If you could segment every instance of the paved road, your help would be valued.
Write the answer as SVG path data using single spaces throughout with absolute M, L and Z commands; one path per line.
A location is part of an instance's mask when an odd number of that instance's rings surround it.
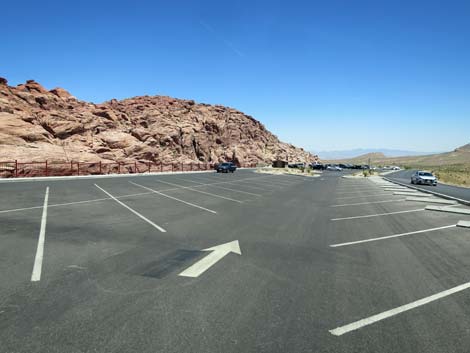
M 412 233 L 455 224 L 469 216 L 422 210 L 426 204 L 408 201 L 368 179 L 346 179 L 336 172 L 325 172 L 320 178 L 262 175 L 245 169 L 233 174 L 196 174 L 0 184 L 0 324 L 0 352 L 78 352 L 412 352 L 467 352 L 470 345 L 470 289 L 459 287 L 470 280 L 470 230 L 452 227 L 421 233 Z M 242 254 L 227 253 L 196 278 L 178 275 L 195 265 L 205 266 L 214 252 L 201 250 L 237 240 Z M 41 228 L 44 239 L 44 254 L 40 268 L 36 266 Z M 44 206 L 46 187 L 49 191 L 47 213 L 44 218 Z M 40 271 L 40 281 L 31 281 L 33 271 Z M 427 297 L 414 308 L 402 306 Z M 343 243 L 372 239 L 377 240 L 349 245 Z M 380 237 L 407 233 L 390 239 Z M 442 298 L 431 300 L 437 292 Z
M 470 202 L 470 188 L 458 187 L 439 183 L 436 187 L 431 186 L 419 185 L 412 185 L 424 190 L 428 190 L 440 193 L 446 195 L 462 199 Z M 417 170 L 403 170 L 401 171 L 395 172 L 388 175 L 386 177 L 400 182 L 409 184 L 411 179 L 411 175 Z

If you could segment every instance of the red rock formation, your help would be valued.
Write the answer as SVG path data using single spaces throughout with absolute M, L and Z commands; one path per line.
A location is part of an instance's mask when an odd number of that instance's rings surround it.
M 96 104 L 78 100 L 65 90 L 57 87 L 49 92 L 37 82 L 30 80 L 16 87 L 7 86 L 7 79 L 0 78 L 0 160 L 13 160 L 100 161 L 119 161 L 140 160 L 165 162 L 219 162 L 231 159 L 243 163 L 269 162 L 278 158 L 293 161 L 313 161 L 316 157 L 301 149 L 281 142 L 257 120 L 234 109 L 217 105 L 198 104 L 191 100 L 183 100 L 160 96 L 145 96 Z

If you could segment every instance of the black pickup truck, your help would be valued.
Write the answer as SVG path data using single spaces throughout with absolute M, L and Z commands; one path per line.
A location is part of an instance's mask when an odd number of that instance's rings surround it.
M 217 173 L 223 172 L 221 173 L 226 173 L 230 172 L 233 173 L 237 168 L 235 164 L 230 162 L 226 162 L 224 163 L 218 164 L 215 169 L 216 169 Z

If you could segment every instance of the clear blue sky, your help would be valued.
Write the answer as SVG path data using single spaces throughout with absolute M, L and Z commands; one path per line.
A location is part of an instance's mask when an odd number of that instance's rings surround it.
M 28 1 L 4 1 L 1 6 L 2 30 L 0 72 L 13 85 L 33 78 L 48 88 L 63 87 L 79 98 L 95 102 L 146 94 L 159 94 L 234 107 L 252 115 L 283 140 L 313 150 L 332 150 L 362 147 L 380 147 L 430 151 L 448 150 L 470 141 L 470 1 L 329 0 L 325 1 L 211 1 Z

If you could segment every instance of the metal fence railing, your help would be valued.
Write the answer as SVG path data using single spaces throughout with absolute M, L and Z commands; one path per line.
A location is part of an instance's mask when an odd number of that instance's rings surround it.
M 215 163 L 163 163 L 142 161 L 124 162 L 83 162 L 73 161 L 67 162 L 47 161 L 49 160 L 41 161 L 21 162 L 16 160 L 14 161 L 0 161 L 0 178 L 34 177 L 43 176 L 68 176 L 91 175 L 118 174 L 153 173 L 163 172 L 200 171 L 214 169 Z M 242 167 L 255 167 L 257 164 L 245 164 L 237 166 Z

